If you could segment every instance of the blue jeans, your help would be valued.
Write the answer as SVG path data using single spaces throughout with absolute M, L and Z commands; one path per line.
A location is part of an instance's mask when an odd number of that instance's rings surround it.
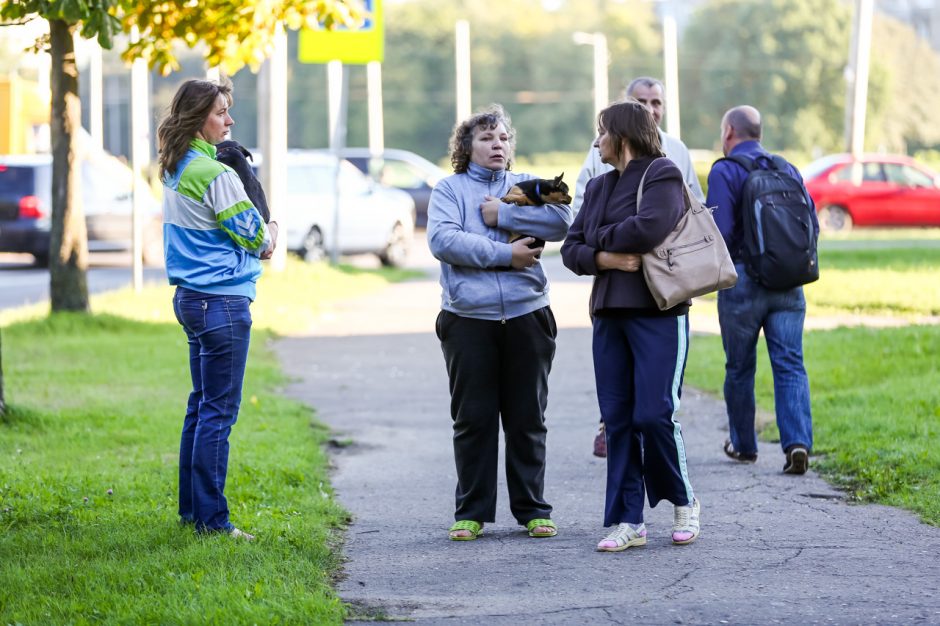
M 196 529 L 203 532 L 232 530 L 227 503 L 224 495 L 229 449 L 228 438 L 239 411 L 252 322 L 247 297 L 208 294 L 178 287 L 173 300 L 175 315 L 187 335 L 192 386 L 182 430 L 179 469 L 179 513 L 183 521 L 195 523 Z
M 735 450 L 747 454 L 758 452 L 755 428 L 755 399 L 756 343 L 763 328 L 773 375 L 776 419 L 784 451 L 797 444 L 812 449 L 812 421 L 808 378 L 803 363 L 802 338 L 806 307 L 802 287 L 781 291 L 765 289 L 748 276 L 743 264 L 736 264 L 738 281 L 735 287 L 718 292 L 718 311 L 726 363 L 724 394 L 729 421 L 730 437 Z

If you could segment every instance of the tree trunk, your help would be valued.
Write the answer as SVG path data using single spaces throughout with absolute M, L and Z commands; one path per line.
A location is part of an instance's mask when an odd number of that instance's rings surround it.
M 50 20 L 51 66 L 51 137 L 53 157 L 51 237 L 50 245 L 51 311 L 88 311 L 87 264 L 87 234 L 81 196 L 81 151 L 76 136 L 81 127 L 81 111 L 78 90 L 78 70 L 76 62 L 72 27 L 62 20 Z

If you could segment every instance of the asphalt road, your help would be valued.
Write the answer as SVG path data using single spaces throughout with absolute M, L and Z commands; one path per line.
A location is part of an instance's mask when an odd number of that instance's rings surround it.
M 48 269 L 38 268 L 32 265 L 32 255 L 8 254 L 0 254 L 0 309 L 7 309 L 49 300 L 50 281 Z M 126 287 L 132 285 L 132 275 L 130 255 L 123 253 L 95 253 L 90 255 L 90 265 L 87 276 L 90 293 L 97 293 Z M 166 277 L 162 267 L 148 267 L 144 266 L 144 281 L 165 283 Z
M 777 444 L 761 443 L 756 465 L 738 465 L 725 458 L 720 448 L 727 431 L 723 403 L 686 387 L 679 416 L 686 442 L 692 483 L 702 503 L 702 535 L 695 544 L 676 548 L 669 540 L 673 508 L 666 503 L 647 511 L 650 545 L 615 554 L 596 553 L 593 546 L 607 533 L 601 524 L 605 463 L 589 453 L 598 420 L 585 307 L 590 283 L 565 272 L 555 255 L 542 260 L 552 278 L 552 301 L 560 329 L 549 394 L 546 492 L 560 535 L 550 539 L 530 539 L 509 515 L 504 480 L 500 485 L 497 523 L 487 526 L 483 538 L 472 542 L 448 542 L 446 532 L 453 519 L 454 472 L 447 377 L 432 325 L 440 303 L 433 265 L 427 279 L 398 284 L 376 294 L 344 302 L 328 312 L 314 336 L 282 338 L 274 347 L 292 382 L 286 393 L 311 405 L 335 433 L 333 484 L 340 502 L 354 517 L 345 535 L 345 568 L 337 587 L 343 600 L 351 604 L 353 620 L 410 621 L 426 624 L 940 624 L 940 529 L 922 524 L 911 513 L 887 507 L 854 504 L 812 472 L 802 477 L 781 474 L 784 458 Z M 696 358 L 693 336 L 690 359 Z

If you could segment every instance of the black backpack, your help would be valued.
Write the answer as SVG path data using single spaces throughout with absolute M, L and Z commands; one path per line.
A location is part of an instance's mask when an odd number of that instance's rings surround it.
M 741 193 L 740 201 L 743 237 L 741 251 L 747 274 L 764 287 L 776 290 L 784 290 L 815 281 L 819 278 L 817 251 L 818 231 L 814 207 L 802 182 L 790 174 L 786 160 L 777 155 L 753 159 L 735 154 L 724 159 L 736 162 L 749 172 Z M 768 170 L 758 166 L 757 159 L 767 163 Z

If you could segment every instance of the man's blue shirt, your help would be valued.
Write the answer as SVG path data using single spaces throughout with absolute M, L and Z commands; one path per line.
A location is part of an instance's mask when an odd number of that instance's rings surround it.
M 738 163 L 726 160 L 719 160 L 712 167 L 708 177 L 708 189 L 706 205 L 714 209 L 714 218 L 735 263 L 743 261 L 741 250 L 743 235 L 742 228 L 740 200 L 743 187 L 749 172 Z M 767 163 L 772 156 L 757 140 L 743 141 L 735 146 L 728 156 L 742 156 L 757 160 L 758 166 L 767 169 Z M 802 183 L 803 179 L 797 169 L 788 163 L 788 171 Z M 813 206 L 811 199 L 807 193 L 807 201 Z

